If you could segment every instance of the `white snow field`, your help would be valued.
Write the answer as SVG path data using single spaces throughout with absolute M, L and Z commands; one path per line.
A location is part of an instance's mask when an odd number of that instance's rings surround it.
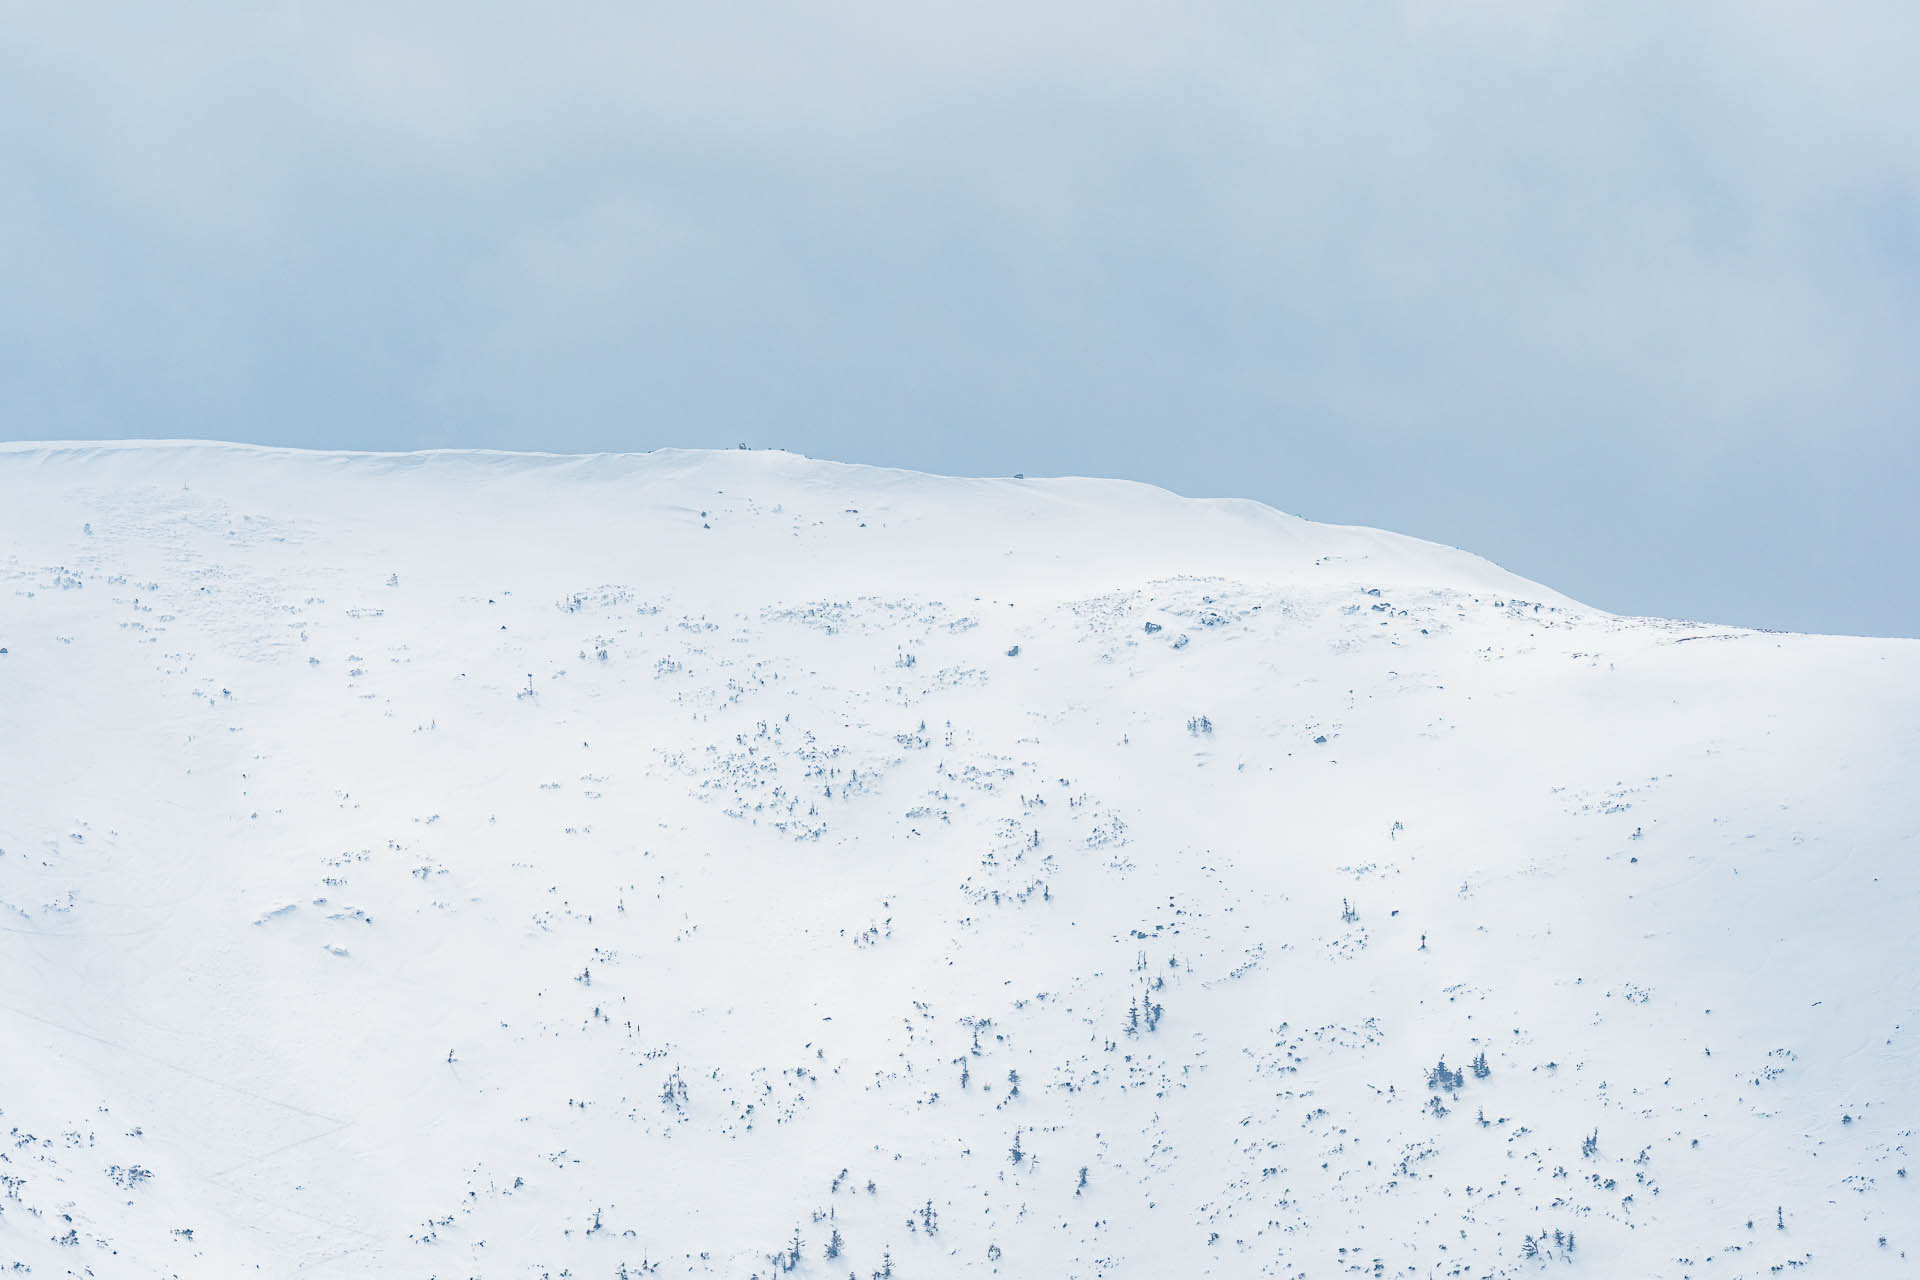
M 950 479 L 746 451 L 594 456 L 320 454 L 222 444 L 0 445 L 0 1270 L 6 1276 L 795 1277 L 1890 1276 L 1915 1274 L 1920 1227 L 1920 642 L 1789 635 L 1602 614 L 1450 548 L 1112 481 Z

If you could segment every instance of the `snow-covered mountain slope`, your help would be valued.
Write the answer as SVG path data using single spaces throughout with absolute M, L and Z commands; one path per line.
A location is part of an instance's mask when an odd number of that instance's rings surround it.
M 0 446 L 0 1265 L 37 1276 L 816 1277 L 1526 1276 L 1542 1269 L 1608 1276 L 1910 1275 L 1920 1239 L 1920 643 L 1756 633 L 1599 614 L 1457 550 L 1109 481 L 945 479 L 753 452 L 566 458 L 465 453 L 357 457 L 209 445 Z

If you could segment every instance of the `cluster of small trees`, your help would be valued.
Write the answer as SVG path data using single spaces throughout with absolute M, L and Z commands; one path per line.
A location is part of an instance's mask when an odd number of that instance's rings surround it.
M 788 1246 L 782 1251 L 769 1255 L 769 1261 L 777 1273 L 791 1273 L 799 1269 L 803 1258 L 803 1245 L 800 1228 L 796 1226 Z M 825 1260 L 830 1262 L 838 1260 L 844 1252 L 845 1242 L 836 1224 L 831 1230 L 823 1251 Z M 890 1249 L 883 1249 L 881 1266 L 872 1273 L 871 1280 L 892 1280 L 893 1274 Z M 929 1234 L 936 1234 L 937 1218 L 930 1200 L 923 1212 Z M 858 1280 L 857 1273 L 850 1272 L 847 1280 Z
M 1436 1118 L 1443 1118 L 1450 1113 L 1440 1095 L 1443 1091 L 1457 1098 L 1459 1090 L 1464 1087 L 1465 1073 L 1448 1066 L 1443 1056 L 1427 1074 L 1426 1083 L 1431 1095 L 1428 1108 Z M 1475 1056 L 1470 1065 L 1476 1079 L 1486 1079 L 1491 1075 L 1484 1051 Z M 1484 1126 L 1488 1123 L 1482 1110 L 1478 1121 Z
M 1575 1238 L 1573 1233 L 1557 1228 L 1549 1234 L 1543 1231 L 1537 1239 L 1530 1233 L 1523 1237 L 1521 1256 L 1527 1259 L 1540 1259 L 1557 1255 L 1570 1261 L 1575 1251 Z
M 1164 1013 L 1163 1006 L 1154 999 L 1153 993 L 1164 980 L 1156 978 L 1153 983 L 1149 983 L 1141 995 L 1130 1002 L 1126 1034 L 1137 1035 L 1143 1030 L 1150 1032 L 1155 1031 Z
M 1449 1068 L 1443 1056 L 1428 1073 L 1427 1086 L 1430 1091 L 1437 1093 L 1442 1091 L 1456 1093 L 1464 1086 L 1465 1074 L 1457 1069 Z M 1470 1067 L 1475 1078 L 1484 1080 L 1490 1076 L 1491 1070 L 1483 1051 L 1472 1060 Z
M 769 1255 L 769 1260 L 777 1272 L 790 1273 L 798 1269 L 802 1260 L 802 1240 L 799 1228 L 796 1224 L 791 1241 L 786 1250 Z

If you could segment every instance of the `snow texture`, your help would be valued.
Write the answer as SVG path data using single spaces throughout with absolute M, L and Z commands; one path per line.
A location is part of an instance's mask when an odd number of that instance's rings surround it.
M 1105 480 L 950 479 L 743 451 L 568 458 L 480 453 L 345 455 L 184 444 L 0 445 L 0 1269 L 36 1276 L 799 1277 L 1867 1276 L 1911 1274 L 1920 1239 L 1920 643 L 1756 632 L 1598 613 L 1458 550 Z

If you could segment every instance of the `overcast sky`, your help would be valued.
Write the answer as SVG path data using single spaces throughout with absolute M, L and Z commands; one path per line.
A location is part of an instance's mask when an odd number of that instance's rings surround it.
M 1809 630 L 1920 635 L 1920 4 L 1877 3 L 1245 1 L 697 3 L 102 5 L 0 1 L 0 437 L 194 437 L 368 449 L 473 446 L 571 451 L 744 443 L 941 472 L 1126 475 L 1190 494 L 1250 496 L 1315 519 L 1372 524 L 1457 544 L 1607 609 Z

